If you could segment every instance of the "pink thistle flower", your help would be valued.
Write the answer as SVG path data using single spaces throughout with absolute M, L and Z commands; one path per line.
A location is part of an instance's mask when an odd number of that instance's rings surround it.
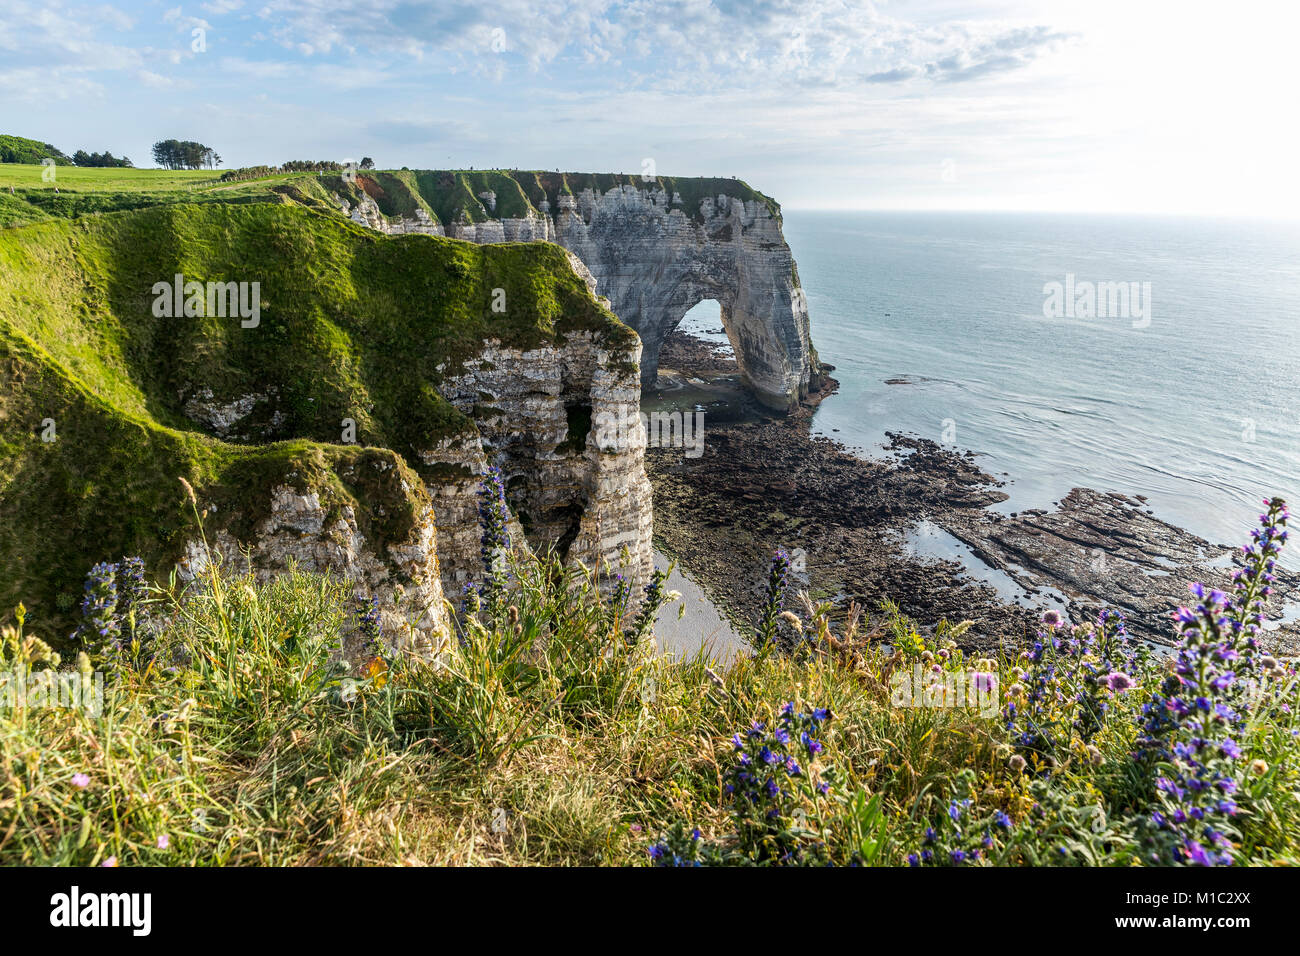
M 1135 681 L 1124 673 L 1114 672 L 1107 675 L 1105 679 L 1106 684 L 1109 690 L 1115 693 L 1122 693 L 1131 689 L 1135 686 Z

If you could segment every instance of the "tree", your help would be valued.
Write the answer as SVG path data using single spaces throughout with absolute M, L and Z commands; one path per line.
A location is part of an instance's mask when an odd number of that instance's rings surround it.
M 360 163 L 359 168 L 363 170 L 372 170 L 375 168 L 375 164 L 372 158 L 368 157 L 364 157 Z
M 56 165 L 70 165 L 73 161 L 53 145 L 21 137 L 0 133 L 0 163 L 40 164 L 44 159 L 52 159 Z
M 117 168 L 129 168 L 133 166 L 128 157 L 115 158 L 109 150 L 102 153 L 88 153 L 84 150 L 77 150 L 73 157 L 73 163 L 80 167 L 104 168 L 108 167 Z
M 200 143 L 189 141 L 165 140 L 153 144 L 153 156 L 156 163 L 166 169 L 187 169 L 214 168 L 222 163 L 221 157 L 212 148 Z

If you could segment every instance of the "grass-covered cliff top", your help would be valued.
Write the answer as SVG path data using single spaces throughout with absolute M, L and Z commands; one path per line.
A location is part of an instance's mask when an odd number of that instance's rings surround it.
M 329 208 L 332 192 L 355 202 L 362 189 L 372 197 L 386 216 L 412 218 L 419 209 L 439 224 L 537 215 L 544 201 L 554 214 L 562 196 L 576 196 L 586 189 L 601 193 L 627 185 L 646 191 L 662 190 L 681 199 L 672 207 L 699 219 L 701 201 L 721 195 L 765 204 L 774 216 L 780 217 L 780 205 L 738 178 L 656 177 L 647 181 L 638 175 L 502 170 L 410 170 L 357 172 L 355 183 L 336 173 L 275 173 L 249 180 L 223 181 L 220 172 L 58 167 L 53 181 L 43 181 L 41 165 L 0 165 L 0 227 L 73 216 L 173 203 L 236 203 L 269 201 L 283 195 L 320 208 Z M 495 193 L 495 209 L 490 209 L 480 194 Z
M 29 164 L 0 164 L 0 228 L 92 214 L 142 208 L 161 204 L 208 202 L 234 203 L 277 199 L 273 188 L 286 186 L 290 180 L 303 178 L 303 174 L 274 176 L 232 184 L 222 183 L 218 172 L 151 170 L 120 168 L 87 168 L 58 166 L 49 181 L 42 178 L 47 168 Z
M 594 300 L 560 248 L 539 243 L 484 246 L 427 236 L 387 237 L 272 194 L 269 202 L 172 204 L 0 230 L 0 568 L 0 607 L 24 600 L 47 634 L 72 610 L 85 570 L 96 561 L 141 552 L 161 573 L 183 543 L 183 501 L 176 478 L 183 475 L 217 506 L 218 524 L 240 518 L 242 531 L 268 506 L 271 486 L 285 482 L 320 489 L 329 505 L 352 505 L 376 548 L 404 532 L 422 494 L 419 481 L 395 482 L 382 476 L 421 466 L 415 453 L 473 426 L 436 391 L 440 379 L 491 337 L 522 348 L 559 340 L 572 331 L 593 331 L 622 346 L 634 343 L 634 334 Z M 259 284 L 258 326 L 245 328 L 240 317 L 157 315 L 155 285 L 178 274 L 190 281 Z M 233 442 L 220 440 L 186 414 L 186 403 L 196 399 L 219 407 L 252 397 Z M 343 418 L 355 421 L 357 446 L 341 445 Z M 504 290 L 504 313 L 491 310 L 496 289 Z
M 780 209 L 776 202 L 738 179 L 697 177 L 656 177 L 646 180 L 641 175 L 576 173 L 509 170 L 404 170 L 392 172 L 359 172 L 353 184 L 336 175 L 321 177 L 322 186 L 351 199 L 359 189 L 369 194 L 387 217 L 411 217 L 419 207 L 436 222 L 478 222 L 496 218 L 519 218 L 540 213 L 543 202 L 554 214 L 562 196 L 576 196 L 588 189 L 599 195 L 627 185 L 646 192 L 662 190 L 674 199 L 672 207 L 698 219 L 702 201 L 722 195 L 763 204 L 779 219 Z M 484 194 L 493 194 L 494 203 L 489 203 Z

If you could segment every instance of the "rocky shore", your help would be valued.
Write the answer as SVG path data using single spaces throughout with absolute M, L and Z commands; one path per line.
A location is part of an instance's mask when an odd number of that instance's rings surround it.
M 963 639 L 973 648 L 1020 645 L 1033 635 L 1040 611 L 1055 606 L 1077 623 L 1107 606 L 1123 613 L 1134 636 L 1167 645 L 1175 638 L 1169 614 L 1186 600 L 1189 580 L 1227 588 L 1238 549 L 1214 544 L 1156 518 L 1140 498 L 1076 487 L 1051 511 L 1033 510 L 1007 515 L 990 508 L 1008 499 L 999 481 L 979 468 L 976 454 L 897 434 L 880 459 L 861 459 L 827 438 L 809 434 L 812 412 L 836 388 L 833 379 L 789 417 L 773 416 L 744 398 L 727 350 L 674 331 L 661 352 L 660 388 L 643 396 L 644 408 L 706 408 L 704 455 L 691 459 L 679 449 L 650 449 L 646 464 L 654 490 L 656 547 L 675 558 L 738 623 L 749 624 L 758 616 L 770 554 L 781 546 L 795 557 L 794 583 L 843 609 L 855 600 L 874 616 L 882 598 L 891 598 L 924 627 L 971 618 L 976 622 Z M 1300 575 L 1279 571 L 1273 613 L 1300 600 Z M 1270 639 L 1290 654 L 1299 646 L 1297 626 L 1288 619 L 1270 631 Z

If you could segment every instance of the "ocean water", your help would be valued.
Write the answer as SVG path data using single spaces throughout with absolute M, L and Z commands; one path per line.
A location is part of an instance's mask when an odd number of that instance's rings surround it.
M 1075 485 L 1145 496 L 1157 515 L 1218 543 L 1244 543 L 1264 495 L 1294 496 L 1300 488 L 1300 223 L 982 213 L 833 213 L 786 211 L 785 228 L 808 299 L 814 343 L 842 385 L 818 410 L 813 428 L 868 456 L 879 455 L 887 431 L 908 432 L 979 453 L 982 468 L 1008 481 L 1006 511 L 1051 507 Z M 1046 283 L 1065 283 L 1069 273 L 1077 283 L 1151 283 L 1147 317 L 1048 317 L 1044 313 Z

